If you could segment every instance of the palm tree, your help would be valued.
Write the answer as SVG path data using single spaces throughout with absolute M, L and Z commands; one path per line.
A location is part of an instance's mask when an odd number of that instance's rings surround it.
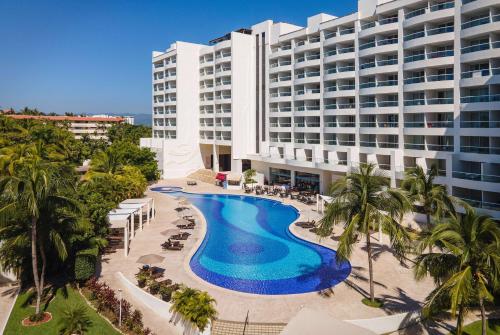
M 85 334 L 90 327 L 92 326 L 92 322 L 90 318 L 87 314 L 85 307 L 80 305 L 63 312 L 63 315 L 60 321 L 61 327 L 60 334 L 67 335 L 77 334 L 80 335 Z
M 324 218 L 320 222 L 318 231 L 321 236 L 329 236 L 334 226 L 340 224 L 344 224 L 344 231 L 340 237 L 337 253 L 338 261 L 350 259 L 354 246 L 358 241 L 359 237 L 364 236 L 366 240 L 366 247 L 368 258 L 370 293 L 370 302 L 375 303 L 373 272 L 371 239 L 370 235 L 371 231 L 380 228 L 388 232 L 392 246 L 398 258 L 403 259 L 409 241 L 409 237 L 406 231 L 400 224 L 403 216 L 412 206 L 403 191 L 391 188 L 389 179 L 375 171 L 375 166 L 371 164 L 363 164 L 355 171 L 348 174 L 331 185 L 330 196 L 334 199 L 327 207 Z
M 408 170 L 402 183 L 402 188 L 407 191 L 411 200 L 421 206 L 426 216 L 426 226 L 429 230 L 431 226 L 431 217 L 439 219 L 447 215 L 456 215 L 455 205 L 459 204 L 459 201 L 455 197 L 448 195 L 446 186 L 434 183 L 435 179 L 438 175 L 438 169 L 434 164 L 426 173 L 421 166 L 417 166 Z
M 450 309 L 453 316 L 458 314 L 456 331 L 458 335 L 462 334 L 463 320 L 468 308 L 479 302 L 482 321 L 482 334 L 486 335 L 486 319 L 484 302 L 493 300 L 492 291 L 498 287 L 500 276 L 500 227 L 490 217 L 477 215 L 473 209 L 467 208 L 465 215 L 453 216 L 433 227 L 430 234 L 423 234 L 417 249 L 420 254 L 416 257 L 415 276 L 419 280 L 430 274 L 438 287 L 428 296 L 424 309 L 424 313 L 430 315 L 437 310 Z M 429 247 L 435 252 L 421 253 Z
M 175 292 L 172 297 L 172 305 L 171 310 L 182 315 L 184 319 L 189 321 L 196 325 L 196 326 L 202 333 L 207 325 L 217 317 L 217 312 L 214 306 L 216 302 L 207 292 L 203 292 L 199 290 L 186 287 L 181 287 L 181 289 Z
M 95 155 L 92 159 L 91 164 L 91 172 L 95 174 L 114 174 L 121 169 L 122 165 L 118 156 L 114 150 L 109 150 L 109 149 L 105 151 L 101 151 Z
M 3 201 L 0 210 L 0 225 L 1 229 L 7 229 L 12 222 L 12 218 L 18 216 L 20 212 L 25 214 L 29 221 L 32 267 L 34 283 L 37 294 L 36 307 L 36 314 L 40 314 L 40 304 L 42 292 L 44 286 L 45 274 L 47 263 L 46 252 L 48 243 L 53 245 L 60 258 L 64 260 L 67 255 L 64 243 L 60 235 L 50 230 L 51 227 L 47 224 L 39 226 L 40 223 L 49 221 L 47 217 L 58 207 L 68 207 L 74 212 L 79 210 L 77 203 L 67 196 L 69 186 L 67 178 L 60 178 L 54 166 L 44 162 L 39 158 L 35 158 L 21 166 L 15 175 L 0 176 L 0 189 L 2 193 Z M 39 253 L 42 259 L 41 266 L 41 271 L 39 272 L 40 263 L 38 257 Z

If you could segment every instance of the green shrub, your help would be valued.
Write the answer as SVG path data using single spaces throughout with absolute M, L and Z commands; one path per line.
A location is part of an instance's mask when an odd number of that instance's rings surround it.
M 91 248 L 89 249 L 80 250 L 80 251 L 76 253 L 75 262 L 75 268 L 74 270 L 75 280 L 80 281 L 85 281 L 92 277 L 95 274 L 98 255 L 99 251 L 98 248 Z

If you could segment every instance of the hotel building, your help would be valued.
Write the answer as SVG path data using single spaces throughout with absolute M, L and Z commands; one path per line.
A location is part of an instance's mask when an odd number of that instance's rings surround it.
M 405 169 L 419 165 L 427 169 L 436 164 L 439 170 L 438 183 L 445 184 L 453 195 L 468 200 L 473 206 L 500 219 L 500 2 L 496 0 L 419 1 L 415 0 L 359 0 L 357 12 L 342 17 L 320 14 L 308 18 L 306 27 L 268 21 L 232 32 L 205 45 L 175 42 L 164 52 L 153 52 L 153 133 L 151 139 L 142 139 L 141 144 L 156 151 L 164 178 L 183 177 L 201 168 L 240 172 L 252 166 L 270 183 L 313 184 L 324 193 L 329 183 L 361 163 L 373 162 L 390 177 L 394 187 L 403 179 Z

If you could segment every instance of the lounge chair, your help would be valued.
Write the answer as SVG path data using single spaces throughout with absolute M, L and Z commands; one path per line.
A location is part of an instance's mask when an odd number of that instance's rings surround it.
M 183 206 L 175 208 L 176 211 L 179 212 L 189 209 L 191 208 L 188 207 Z
M 172 250 L 181 250 L 184 246 L 184 245 L 177 241 L 173 241 L 169 239 L 161 245 L 163 249 Z
M 197 184 L 197 182 L 193 180 L 188 180 L 187 183 L 188 186 L 196 186 Z
M 195 222 L 195 218 L 193 216 L 189 215 L 190 216 L 184 216 L 182 217 L 183 219 L 188 221 L 194 224 Z
M 191 222 L 188 224 L 182 225 L 178 225 L 176 226 L 180 229 L 194 229 L 195 225 L 195 223 Z
M 316 227 L 316 223 L 313 219 L 313 221 L 303 222 L 297 222 L 295 225 L 305 229 L 315 228 Z
M 187 239 L 191 234 L 187 232 L 184 232 L 177 234 L 170 237 L 171 240 L 187 240 Z

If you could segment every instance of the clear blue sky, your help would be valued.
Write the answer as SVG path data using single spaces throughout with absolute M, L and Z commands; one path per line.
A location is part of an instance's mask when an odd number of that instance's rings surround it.
M 291 1 L 256 0 L 238 1 L 216 0 L 212 1 L 128 0 L 0 0 L 0 108 L 36 107 L 45 112 L 102 113 L 121 113 L 125 114 L 150 113 L 151 105 L 151 51 L 164 50 L 175 40 L 203 43 L 237 28 L 246 27 L 267 19 L 305 25 L 307 17 L 321 12 L 341 16 L 356 11 L 357 0 L 313 0 Z

